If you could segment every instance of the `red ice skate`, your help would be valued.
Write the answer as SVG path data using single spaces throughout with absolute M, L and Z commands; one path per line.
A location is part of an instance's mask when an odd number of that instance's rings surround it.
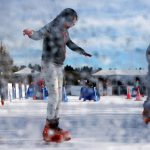
M 63 140 L 63 136 L 60 134 L 55 133 L 54 129 L 52 129 L 49 125 L 45 125 L 43 132 L 43 140 L 47 142 L 52 142 L 61 143 Z
M 4 100 L 1 100 L 1 105 L 4 106 Z
M 68 141 L 71 140 L 71 135 L 69 131 L 66 131 L 58 127 L 59 128 L 55 129 L 55 131 L 57 134 L 61 134 L 63 137 L 64 141 Z
M 150 122 L 149 111 L 148 110 L 144 110 L 143 113 L 143 119 L 145 124 L 148 124 Z
M 69 131 L 65 131 L 59 128 L 58 123 L 59 125 L 59 118 L 56 119 L 48 120 L 47 121 L 43 131 L 43 139 L 47 142 L 55 142 L 59 143 L 65 141 L 69 141 L 71 138 L 70 132 Z

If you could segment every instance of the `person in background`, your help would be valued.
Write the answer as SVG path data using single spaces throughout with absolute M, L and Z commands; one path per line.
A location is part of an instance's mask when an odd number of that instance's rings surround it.
M 4 78 L 1 78 L 0 81 L 0 89 L 1 103 L 2 107 L 4 104 L 4 102 L 6 98 L 6 90 L 7 84 Z

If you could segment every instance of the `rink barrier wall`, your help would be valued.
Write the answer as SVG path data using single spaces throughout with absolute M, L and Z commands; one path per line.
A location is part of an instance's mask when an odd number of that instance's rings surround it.
M 46 89 L 45 87 L 40 90 L 42 90 L 41 92 L 37 91 L 36 92 L 36 88 L 33 84 L 33 87 L 29 87 L 29 85 L 27 84 L 20 84 L 16 83 L 13 85 L 12 83 L 8 83 L 7 88 L 7 94 L 6 99 L 12 101 L 10 100 L 19 99 L 31 99 L 35 100 L 38 99 L 43 100 L 47 100 L 48 95 L 48 91 L 46 94 L 45 89 Z M 63 94 L 62 101 L 67 102 L 68 102 L 68 98 L 67 96 L 65 87 L 63 87 L 63 91 L 62 92 Z
M 43 100 L 47 100 L 48 94 L 45 94 L 45 86 L 44 88 L 40 94 L 39 95 L 39 91 L 36 91 L 35 85 L 31 86 L 30 86 L 27 84 L 21 84 L 17 83 L 13 84 L 12 83 L 8 83 L 7 90 L 7 94 L 6 99 L 12 101 L 10 100 L 19 99 L 17 100 L 26 99 L 30 99 L 37 100 L 35 99 Z M 96 87 L 91 88 L 87 88 L 86 92 L 82 93 L 81 94 L 81 90 L 82 86 L 77 86 L 79 87 L 72 86 L 71 90 L 73 94 L 74 95 L 79 96 L 79 100 L 80 98 L 81 100 L 81 95 L 85 95 L 82 98 L 84 99 L 88 99 L 88 98 L 89 97 L 94 100 L 97 101 L 100 99 L 100 95 L 99 95 L 97 90 Z M 67 96 L 66 89 L 67 88 L 63 87 L 62 92 L 62 101 L 64 102 L 68 102 L 68 98 Z M 92 88 L 92 93 L 91 91 Z M 74 94 L 73 92 L 74 90 Z M 88 96 L 87 98 L 87 94 Z

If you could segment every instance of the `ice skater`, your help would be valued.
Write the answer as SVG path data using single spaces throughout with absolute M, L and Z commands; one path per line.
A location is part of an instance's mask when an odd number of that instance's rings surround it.
M 0 83 L 0 95 L 1 101 L 1 105 L 4 106 L 4 104 L 6 97 L 6 90 L 7 84 L 6 79 L 5 79 L 2 77 L 1 76 Z
M 65 59 L 66 53 L 66 45 L 72 50 L 82 55 L 86 56 L 91 57 L 92 55 L 86 52 L 72 41 L 69 36 L 68 29 L 75 25 L 76 22 L 78 18 L 76 11 L 70 8 L 66 8 L 52 21 L 37 31 L 35 31 L 31 29 L 24 29 L 23 34 L 34 40 L 39 40 L 43 39 L 43 46 L 41 70 L 41 76 L 45 81 L 46 85 L 48 89 L 49 95 L 47 107 L 47 114 L 46 123 L 43 132 L 43 139 L 48 142 L 60 142 L 64 140 L 69 140 L 71 139 L 70 132 L 68 131 L 64 131 L 63 129 L 59 128 L 59 114 L 60 104 L 62 100 L 62 96 L 63 74 L 63 64 Z
M 145 123 L 148 124 L 150 121 L 150 45 L 149 45 L 146 51 L 146 57 L 148 64 L 148 70 L 146 83 L 147 91 L 147 98 L 143 105 L 144 110 L 143 111 L 143 118 Z

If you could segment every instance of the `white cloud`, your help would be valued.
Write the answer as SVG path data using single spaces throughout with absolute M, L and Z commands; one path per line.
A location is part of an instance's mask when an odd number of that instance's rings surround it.
M 71 36 L 74 41 L 82 47 L 88 50 L 100 52 L 104 50 L 109 52 L 112 48 L 114 52 L 117 51 L 128 50 L 133 51 L 137 48 L 141 48 L 144 50 L 148 46 L 150 37 L 150 29 L 149 31 L 150 23 L 149 14 L 150 4 L 149 0 L 131 0 L 133 1 L 125 0 L 114 0 L 112 4 L 112 0 L 95 0 L 91 1 L 83 0 L 64 0 L 62 4 L 59 0 L 52 1 L 54 0 L 32 0 L 20 1 L 16 0 L 6 1 L 2 0 L 0 3 L 1 7 L 0 12 L 1 27 L 0 28 L 0 40 L 3 40 L 6 45 L 10 51 L 10 53 L 18 50 L 24 53 L 29 49 L 36 49 L 37 51 L 42 49 L 42 41 L 34 41 L 22 36 L 22 30 L 25 28 L 29 28 L 38 29 L 50 21 L 63 9 L 67 7 L 71 7 L 77 10 L 79 16 L 79 20 L 74 28 L 70 30 Z M 107 57 L 108 58 L 100 58 L 104 64 L 111 64 L 111 60 Z M 68 52 L 69 57 L 73 58 L 78 56 L 71 52 Z M 19 63 L 22 61 L 18 59 L 14 60 Z M 28 60 L 29 62 L 31 58 L 29 56 Z
M 112 58 L 111 58 L 107 56 L 103 55 L 104 56 L 100 56 L 99 59 L 100 63 L 102 63 L 104 65 L 110 65 L 108 64 L 112 63 Z

